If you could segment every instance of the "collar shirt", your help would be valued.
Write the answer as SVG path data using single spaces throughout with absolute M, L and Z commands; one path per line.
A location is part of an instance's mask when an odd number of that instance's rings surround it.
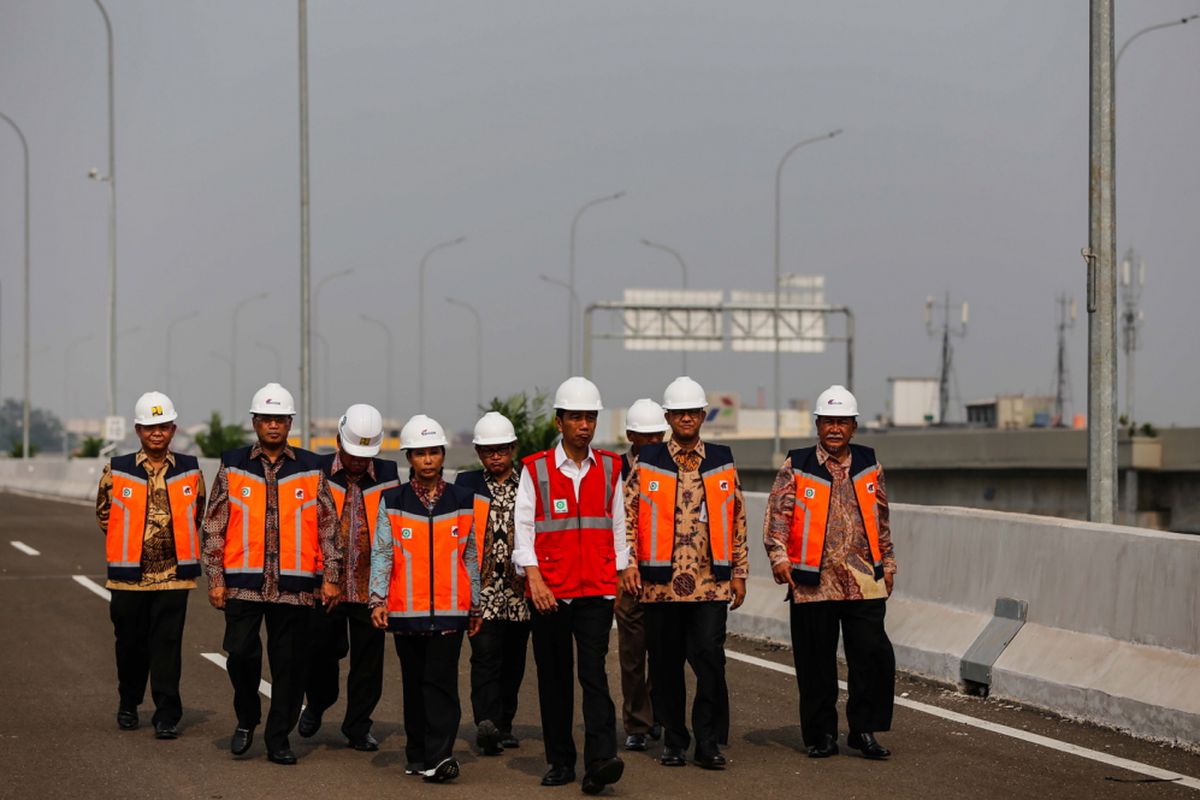
M 515 469 L 504 482 L 497 481 L 485 470 L 483 479 L 491 497 L 485 541 L 487 545 L 483 555 L 481 574 L 481 610 L 483 619 L 528 622 L 530 618 L 530 611 L 525 595 L 525 577 L 518 573 L 512 558 L 514 539 L 513 519 L 519 476 Z
M 296 460 L 295 451 L 287 445 L 274 463 L 268 459 L 259 442 L 254 442 L 248 458 L 261 460 L 266 484 L 266 497 L 263 582 L 261 589 L 226 587 L 224 580 L 224 548 L 229 515 L 228 481 L 226 468 L 223 464 L 217 474 L 204 523 L 203 567 L 211 588 L 226 588 L 226 599 L 308 606 L 314 605 L 314 593 L 281 591 L 279 587 L 279 538 L 278 471 L 286 460 Z M 335 504 L 323 474 L 319 479 L 318 498 L 318 538 L 324 561 L 324 580 L 333 583 L 341 583 L 342 553 L 338 546 L 338 518 Z
M 370 560 L 371 543 L 365 503 L 360 485 L 362 476 L 357 476 L 347 472 L 341 462 L 340 451 L 335 454 L 330 470 L 331 474 L 341 474 L 346 483 L 345 497 L 338 527 L 338 548 L 343 557 L 343 564 L 341 585 L 343 602 L 367 604 L 369 597 Z M 366 476 L 375 481 L 374 459 L 368 461 Z
M 832 476 L 828 521 L 823 547 L 819 583 L 812 586 L 798 584 L 792 592 L 793 602 L 878 599 L 887 597 L 885 582 L 875 580 L 868 540 L 849 470 L 851 461 L 850 452 L 837 459 L 817 444 L 816 459 Z M 764 525 L 764 543 L 772 565 L 787 561 L 787 545 L 790 537 L 795 501 L 795 481 L 790 457 L 782 465 L 769 495 Z M 888 504 L 883 469 L 877 465 L 878 476 L 875 496 L 879 513 L 879 543 L 885 573 L 896 573 L 896 564 L 890 532 Z
M 136 581 L 107 580 L 105 588 L 127 590 L 194 589 L 197 584 L 195 579 L 177 579 L 176 574 L 177 562 L 170 504 L 165 478 L 167 470 L 177 463 L 174 454 L 168 451 L 163 462 L 155 467 L 144 450 L 139 450 L 135 457 L 135 464 L 145 470 L 148 484 L 147 505 L 141 560 L 141 578 Z M 98 490 L 96 511 L 101 530 L 106 533 L 111 507 L 111 494 L 113 483 L 110 464 L 105 464 Z M 205 489 L 201 474 L 195 503 L 197 527 L 202 522 L 205 505 Z
M 514 517 L 515 537 L 513 559 L 518 574 L 525 575 L 525 567 L 539 565 L 534 545 L 535 536 L 534 519 L 536 512 L 536 488 L 531 474 L 532 470 L 526 469 L 521 472 L 515 502 Z M 614 491 L 610 511 L 612 517 L 616 571 L 620 572 L 629 566 L 629 553 L 626 538 L 626 524 L 623 498 L 621 491 Z M 594 451 L 589 447 L 587 455 L 582 464 L 577 464 L 568 457 L 560 442 L 554 449 L 555 466 L 563 476 L 572 481 L 577 501 L 581 481 L 591 468 L 598 465 Z
M 717 580 L 713 570 L 704 484 L 699 469 L 706 452 L 704 442 L 698 442 L 695 448 L 686 450 L 671 439 L 666 446 L 678 469 L 678 478 L 674 516 L 675 541 L 672 556 L 672 577 L 669 583 L 644 583 L 641 602 L 675 602 L 732 601 L 731 582 Z M 746 538 L 746 517 L 740 482 L 735 486 L 732 567 L 731 578 L 745 578 L 750 574 Z M 625 502 L 631 558 L 636 558 L 633 538 L 637 533 L 639 505 L 638 465 L 635 461 L 625 486 Z

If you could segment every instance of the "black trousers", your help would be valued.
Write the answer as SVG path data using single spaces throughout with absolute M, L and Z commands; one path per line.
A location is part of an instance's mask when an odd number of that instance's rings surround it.
M 182 716 L 182 707 L 179 690 L 181 671 L 181 648 L 189 590 L 125 590 L 115 589 L 111 591 L 110 616 L 114 628 L 120 709 L 134 711 L 142 703 L 148 678 L 155 709 L 152 721 L 176 725 Z
M 618 594 L 614 608 L 618 634 L 618 646 L 621 675 L 623 728 L 627 734 L 649 734 L 656 720 L 651 703 L 647 659 L 646 634 L 643 608 L 637 597 L 622 591 Z
M 267 652 L 271 676 L 272 694 L 264 735 L 267 748 L 273 752 L 289 747 L 288 735 L 297 722 L 301 709 L 307 667 L 309 607 L 295 605 L 227 599 L 225 607 L 226 627 L 223 646 L 228 655 L 227 668 L 234 691 L 234 705 L 238 727 L 249 728 L 257 725 L 262 717 L 259 690 L 262 668 L 262 647 L 260 629 L 265 619 L 267 635 Z
M 684 662 L 689 663 L 696 677 L 696 694 L 692 704 L 692 731 L 695 737 L 695 754 L 699 759 L 719 754 L 718 746 L 723 735 L 727 735 L 728 706 L 724 651 L 728 603 L 721 601 L 675 602 L 643 603 L 645 618 L 654 711 L 663 725 L 665 746 L 684 750 L 690 745 L 690 739 L 685 720 L 687 707 Z
M 895 675 L 895 656 L 884 626 L 886 599 L 830 601 L 790 603 L 790 626 L 799 693 L 799 706 L 802 737 L 807 746 L 818 744 L 824 735 L 838 735 L 836 702 L 838 697 L 836 653 L 840 627 L 848 669 L 848 699 L 845 712 L 852 732 L 877 732 L 889 730 L 892 718 Z
M 395 648 L 401 664 L 403 691 L 403 718 L 406 737 L 406 761 L 430 770 L 451 754 L 461 718 L 461 709 L 458 691 L 458 669 L 463 635 L 462 631 L 444 635 L 395 635 Z
M 556 611 L 544 615 L 533 609 L 532 632 L 533 648 L 537 670 L 539 702 L 547 763 L 557 766 L 575 767 L 577 752 L 573 737 L 575 651 L 578 650 L 578 680 L 581 687 L 585 733 L 584 746 L 584 767 L 616 755 L 615 708 L 609 693 L 606 669 L 606 658 L 613 619 L 613 600 L 600 597 L 583 597 L 564 602 L 560 599 Z
M 307 706 L 319 717 L 338 700 L 340 677 L 339 661 L 350 654 L 350 667 L 347 678 L 347 703 L 341 731 L 349 739 L 356 740 L 365 737 L 371 730 L 373 712 L 382 696 L 385 632 L 373 626 L 368 605 L 361 603 L 339 603 L 330 612 L 319 602 L 311 611 L 309 631 L 310 651 L 306 689 Z
M 531 623 L 505 620 L 484 620 L 478 633 L 471 639 L 471 701 L 475 725 L 487 720 L 492 721 L 501 732 L 510 732 L 517 709 L 519 690 L 524 676 Z

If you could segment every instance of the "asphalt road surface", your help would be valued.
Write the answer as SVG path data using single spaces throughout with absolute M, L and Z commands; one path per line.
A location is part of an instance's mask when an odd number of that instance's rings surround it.
M 117 699 L 112 629 L 103 595 L 103 540 L 88 505 L 0 494 L 0 798 L 166 798 L 345 797 L 546 798 L 579 796 L 579 787 L 540 788 L 544 763 L 531 654 L 515 730 L 522 747 L 498 757 L 482 757 L 475 749 L 470 715 L 467 651 L 459 664 L 464 716 L 456 751 L 463 773 L 455 783 L 434 786 L 403 774 L 400 673 L 392 648 L 387 649 L 384 697 L 374 716 L 380 752 L 361 753 L 348 749 L 339 731 L 342 702 L 326 712 L 324 728 L 312 739 L 290 738 L 300 764 L 287 768 L 267 762 L 259 729 L 249 754 L 235 759 L 227 749 L 235 721 L 228 675 L 208 654 L 221 655 L 223 620 L 201 590 L 192 593 L 184 643 L 181 738 L 172 742 L 153 740 L 148 692 L 138 731 L 118 731 L 115 722 Z M 787 649 L 731 638 L 728 668 L 733 727 L 725 772 L 658 766 L 656 744 L 646 753 L 624 753 L 626 774 L 607 796 L 674 798 L 721 797 L 951 798 L 956 797 L 1200 798 L 1200 756 L 1000 701 L 965 697 L 949 689 L 901 676 L 893 730 L 878 737 L 894 754 L 888 762 L 868 762 L 842 745 L 842 755 L 819 761 L 806 758 L 799 739 L 796 690 Z M 619 685 L 614 634 L 609 663 L 610 685 L 619 708 Z M 582 722 L 577 709 L 577 743 L 582 746 Z

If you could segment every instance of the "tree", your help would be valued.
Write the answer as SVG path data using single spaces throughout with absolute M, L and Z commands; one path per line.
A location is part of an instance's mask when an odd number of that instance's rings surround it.
M 30 448 L 32 452 L 57 450 L 62 446 L 62 424 L 58 417 L 46 409 L 33 407 L 30 414 Z M 0 407 L 0 446 L 6 445 L 13 456 L 18 458 L 22 448 L 23 404 L 16 399 L 7 398 Z
M 548 395 L 545 391 L 537 390 L 531 399 L 525 392 L 511 395 L 505 399 L 495 398 L 482 411 L 496 411 L 504 415 L 513 423 L 517 437 L 517 459 L 551 448 L 558 436 L 554 421 L 554 414 Z
M 78 457 L 83 458 L 95 458 L 99 456 L 105 444 L 104 438 L 93 436 L 86 436 L 79 445 Z
M 214 458 L 218 457 L 227 450 L 245 446 L 249 433 L 239 425 L 224 425 L 219 412 L 214 411 L 211 416 L 208 430 L 199 432 L 195 435 L 195 440 L 205 457 Z

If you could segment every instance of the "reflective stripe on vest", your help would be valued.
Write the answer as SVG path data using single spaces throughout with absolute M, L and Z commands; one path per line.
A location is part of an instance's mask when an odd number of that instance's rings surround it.
M 260 588 L 264 566 L 265 532 L 265 520 L 267 501 L 267 486 L 265 478 L 235 467 L 228 467 L 226 473 L 228 489 L 229 509 L 224 556 L 224 569 L 227 585 L 245 588 Z
M 149 480 L 144 471 L 140 476 L 112 467 L 111 507 L 106 535 L 106 557 L 109 579 L 125 581 L 141 580 L 141 560 L 149 502 Z M 169 476 L 166 480 L 173 541 L 176 557 L 176 579 L 187 580 L 199 577 L 200 538 L 196 527 L 194 506 L 198 498 L 200 470 L 188 470 Z
M 389 629 L 395 631 L 426 631 L 464 628 L 471 607 L 471 587 L 463 556 L 473 525 L 473 509 L 466 507 L 434 515 L 420 515 L 412 511 L 388 506 L 387 513 L 393 536 L 393 564 L 388 596 Z
M 831 482 L 820 476 L 793 468 L 795 499 L 788 552 L 795 579 L 801 583 L 814 586 L 818 583 L 831 498 Z M 851 478 L 865 530 L 873 563 L 875 580 L 882 578 L 883 570 L 879 539 L 878 507 L 875 496 L 878 478 L 878 466 L 869 466 Z
M 578 498 L 576 499 L 574 483 L 555 466 L 553 449 L 525 458 L 524 463 L 536 488 L 534 524 L 535 536 L 534 544 L 541 576 L 555 596 L 564 598 L 615 595 L 617 586 L 611 506 L 620 476 L 620 459 L 615 453 L 592 449 L 596 460 L 580 481 Z
M 473 496 L 473 508 L 474 520 L 473 529 L 475 538 L 478 561 L 481 569 L 483 565 L 491 503 L 491 497 L 478 493 Z
M 283 477 L 277 483 L 277 492 L 279 515 L 279 557 L 280 585 L 283 589 L 289 582 L 288 578 L 304 581 L 315 581 L 320 550 L 318 527 L 318 492 L 322 473 L 318 470 L 310 470 Z

